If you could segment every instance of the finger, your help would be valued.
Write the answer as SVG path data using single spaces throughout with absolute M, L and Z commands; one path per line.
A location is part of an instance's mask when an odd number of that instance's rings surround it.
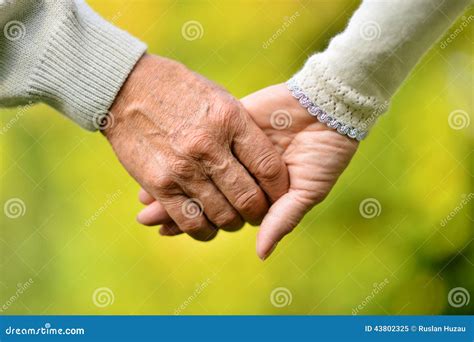
M 260 227 L 257 237 L 257 255 L 263 260 L 269 257 L 271 253 L 275 250 L 276 246 L 281 239 L 293 230 L 306 213 L 311 207 L 311 203 L 302 199 L 302 196 L 299 196 L 297 191 L 291 191 L 284 195 L 272 205 L 268 213 L 265 217 Z
M 177 226 L 172 220 L 166 211 L 163 205 L 158 201 L 154 201 L 140 212 L 137 217 L 138 222 L 145 225 L 150 226 L 154 226 L 163 224 L 163 226 L 160 230 L 160 234 L 165 235 L 178 235 L 174 232 L 170 230 L 166 227 L 171 225 L 177 229 L 181 233 L 182 233 Z M 240 217 L 231 206 L 231 210 L 233 210 L 237 216 L 235 223 L 224 224 L 221 229 L 228 231 L 235 231 L 241 228 L 244 223 Z M 212 202 L 209 207 L 213 207 Z M 204 203 L 204 209 L 206 206 Z
M 273 146 L 271 142 L 266 136 L 250 118 L 246 125 L 241 125 L 234 138 L 233 145 L 233 152 L 236 157 L 256 179 L 258 183 L 268 196 L 272 203 L 288 191 L 289 183 L 288 171 L 281 157 Z
M 170 217 L 161 203 L 157 201 L 153 201 L 153 202 L 139 212 L 137 216 L 137 221 L 142 224 L 148 226 L 152 226 L 170 222 L 172 221 Z
M 208 179 L 204 180 L 193 181 L 192 186 L 181 185 L 182 187 L 189 196 L 193 198 L 198 198 L 202 205 L 202 207 L 207 218 L 215 227 L 228 231 L 235 231 L 240 229 L 244 223 L 239 213 L 235 210 L 221 191 L 212 183 Z
M 207 219 L 203 213 L 203 206 L 198 199 L 189 198 L 187 195 L 179 195 L 172 198 L 160 198 L 161 202 L 170 216 L 180 229 L 181 230 L 189 235 L 193 238 L 200 241 L 210 241 L 217 235 L 217 231 Z
M 142 188 L 140 188 L 138 196 L 140 202 L 143 204 L 147 205 L 152 203 L 155 199 L 147 192 Z
M 167 236 L 173 236 L 178 235 L 183 233 L 176 224 L 172 220 L 161 203 L 157 201 L 154 201 L 145 208 L 138 214 L 137 219 L 140 223 L 151 226 L 162 225 L 159 230 L 160 235 Z M 142 192 L 151 197 L 145 190 L 141 189 Z
M 207 241 L 211 240 L 217 235 L 217 231 L 207 219 L 203 213 L 203 209 L 202 204 L 199 200 L 190 198 L 184 192 L 182 188 L 178 185 L 173 177 L 161 177 L 155 180 L 156 183 L 151 192 L 161 203 L 173 221 L 177 224 L 180 229 L 195 239 L 202 241 Z
M 219 189 L 223 193 L 230 203 L 238 212 L 242 216 L 245 221 L 257 226 L 262 220 L 268 210 L 268 203 L 264 193 L 247 171 L 230 153 L 221 152 L 222 159 L 210 167 L 210 171 L 208 175 Z
M 193 189 L 185 189 L 190 196 L 195 198 L 199 197 L 203 204 L 204 211 L 209 220 L 216 226 L 228 231 L 235 231 L 241 228 L 245 224 L 240 216 L 227 200 L 225 196 L 214 186 L 210 182 L 200 182 L 199 184 L 193 183 Z M 153 201 L 152 204 L 143 209 L 137 216 L 137 220 L 144 225 L 157 225 L 172 221 L 162 204 L 157 201 Z M 141 189 L 140 194 L 140 198 L 147 202 L 152 196 L 148 194 L 145 190 Z
M 159 234 L 163 236 L 174 236 L 178 235 L 183 234 L 183 230 L 182 232 L 177 225 L 173 222 L 170 222 L 162 225 L 159 230 Z

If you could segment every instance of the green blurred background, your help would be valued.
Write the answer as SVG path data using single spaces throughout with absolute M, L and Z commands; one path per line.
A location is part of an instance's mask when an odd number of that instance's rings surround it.
M 141 227 L 134 218 L 142 206 L 137 201 L 138 185 L 123 171 L 102 134 L 85 132 L 47 106 L 39 105 L 29 108 L 0 110 L 1 128 L 18 116 L 7 132 L 0 134 L 1 207 L 11 198 L 20 198 L 25 205 L 25 214 L 15 219 L 0 214 L 0 306 L 5 314 L 386 314 L 474 314 L 474 264 L 472 191 L 474 123 L 457 130 L 450 127 L 447 116 L 458 109 L 471 116 L 473 109 L 474 21 L 470 20 L 448 45 L 442 48 L 440 41 L 419 64 L 393 100 L 390 110 L 378 123 L 326 201 L 312 210 L 293 233 L 284 240 L 271 258 L 262 263 L 255 255 L 256 228 L 248 226 L 237 233 L 222 233 L 211 243 L 200 243 L 183 236 L 172 238 L 159 237 L 155 228 Z M 311 53 L 324 49 L 331 37 L 342 30 L 360 1 L 132 1 L 92 0 L 88 3 L 104 17 L 143 40 L 149 45 L 149 52 L 175 59 L 224 86 L 238 97 L 272 84 L 284 81 L 297 71 Z M 379 216 L 364 218 L 359 211 L 360 202 L 372 197 L 380 203 Z M 195 40 L 184 39 L 181 28 L 188 21 L 197 21 L 202 27 L 202 37 Z M 459 308 L 449 304 L 449 292 L 459 286 L 472 297 Z M 268 47 L 263 44 L 296 13 L 296 17 Z M 472 8 L 448 32 L 445 38 L 474 14 Z M 441 222 L 454 210 L 453 218 L 446 225 Z M 272 295 L 284 288 L 272 303 Z M 19 294 L 27 281 L 32 284 Z

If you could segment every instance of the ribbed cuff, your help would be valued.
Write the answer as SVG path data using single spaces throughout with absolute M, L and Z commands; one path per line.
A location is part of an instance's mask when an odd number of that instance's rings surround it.
M 302 70 L 297 73 L 288 81 L 288 85 L 294 96 L 298 98 L 311 114 L 330 127 L 338 130 L 340 134 L 345 134 L 362 141 L 376 121 L 378 117 L 388 109 L 388 103 L 376 98 L 372 96 L 365 96 L 353 88 L 345 84 L 332 73 L 328 65 L 320 58 L 323 54 L 316 54 L 308 60 Z
M 30 95 L 56 108 L 84 128 L 93 131 L 99 129 L 101 120 L 112 104 L 123 83 L 136 63 L 146 50 L 146 45 L 127 33 L 115 27 L 100 17 L 84 4 L 79 4 L 76 10 L 68 12 L 53 33 L 50 39 L 38 66 L 35 70 L 28 87 Z

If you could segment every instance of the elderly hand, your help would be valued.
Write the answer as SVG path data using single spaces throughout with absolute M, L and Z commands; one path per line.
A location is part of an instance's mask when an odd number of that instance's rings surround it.
M 159 200 L 169 215 L 181 230 L 199 240 L 210 240 L 215 236 L 219 227 L 230 230 L 239 229 L 243 224 L 243 220 L 256 224 L 260 223 L 269 208 L 265 192 L 271 202 L 275 201 L 288 190 L 288 173 L 281 157 L 266 136 L 255 124 L 240 103 L 224 90 L 178 63 L 161 57 L 144 55 L 132 71 L 111 108 L 103 131 L 121 162 L 127 170 L 153 198 Z
M 288 168 L 290 179 L 290 190 L 273 204 L 262 222 L 257 239 L 257 253 L 261 259 L 267 258 L 282 238 L 292 230 L 309 210 L 327 196 L 341 174 L 348 165 L 358 146 L 358 142 L 340 134 L 310 116 L 297 100 L 293 98 L 284 84 L 280 84 L 263 89 L 242 99 L 243 104 L 259 127 L 263 130 L 281 154 Z M 143 189 L 139 195 L 141 202 L 148 205 L 139 215 L 139 222 L 150 224 L 164 224 L 160 231 L 164 235 L 174 235 L 181 233 L 170 219 L 162 205 L 151 198 Z

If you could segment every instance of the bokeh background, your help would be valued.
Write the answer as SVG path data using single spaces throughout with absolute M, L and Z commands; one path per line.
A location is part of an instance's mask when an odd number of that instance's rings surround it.
M 85 132 L 46 105 L 0 110 L 1 127 L 9 127 L 0 136 L 0 203 L 2 207 L 11 199 L 20 199 L 24 204 L 20 217 L 12 218 L 0 211 L 0 307 L 5 314 L 474 314 L 474 235 L 472 190 L 474 125 L 471 121 L 473 110 L 474 12 L 471 8 L 425 56 L 394 98 L 389 111 L 378 123 L 329 197 L 309 213 L 295 231 L 283 241 L 270 259 L 262 263 L 255 255 L 256 228 L 248 226 L 237 233 L 221 233 L 212 243 L 200 243 L 183 236 L 172 238 L 160 237 L 153 228 L 141 227 L 134 217 L 141 207 L 137 200 L 138 185 L 123 170 L 102 134 Z M 104 17 L 148 43 L 150 52 L 178 60 L 225 87 L 239 97 L 266 86 L 287 80 L 313 52 L 323 50 L 331 37 L 342 30 L 360 1 L 152 1 L 89 0 L 89 4 Z M 198 39 L 187 40 L 182 28 L 190 21 L 198 23 Z M 375 215 L 361 214 L 360 205 L 366 198 L 375 203 Z M 454 111 L 457 124 L 447 120 Z M 450 35 L 456 35 L 448 44 L 442 42 Z M 277 38 L 266 44 L 275 33 Z

